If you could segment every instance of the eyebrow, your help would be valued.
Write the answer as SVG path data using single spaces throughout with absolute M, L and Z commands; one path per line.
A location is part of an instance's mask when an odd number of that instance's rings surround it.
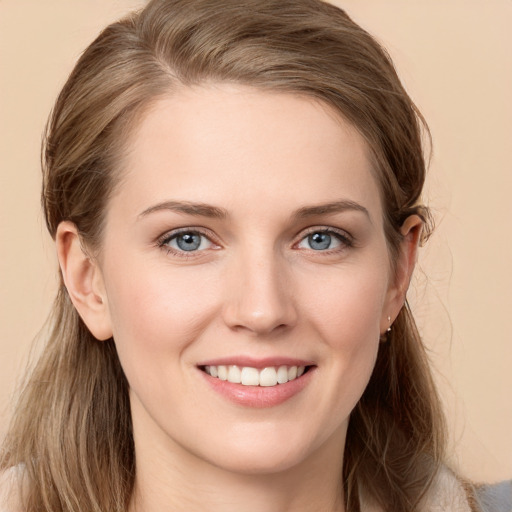
M 349 200 L 341 200 L 323 204 L 302 207 L 295 212 L 294 217 L 300 219 L 321 215 L 339 213 L 347 211 L 358 211 L 363 213 L 371 220 L 369 212 L 365 207 L 356 202 Z
M 165 210 L 196 216 L 223 219 L 228 216 L 227 210 L 222 208 L 213 206 L 203 203 L 199 203 L 184 201 L 165 201 L 149 208 L 143 211 L 139 216 L 139 218 L 144 217 L 152 213 Z
M 204 203 L 200 203 L 184 201 L 165 201 L 148 208 L 138 215 L 139 219 L 153 213 L 168 210 L 189 215 L 220 219 L 224 219 L 228 217 L 228 212 L 226 209 Z M 371 220 L 369 212 L 365 207 L 356 202 L 349 200 L 341 200 L 317 205 L 301 207 L 292 214 L 292 218 L 303 219 L 320 215 L 341 213 L 347 211 L 358 211 L 363 213 Z

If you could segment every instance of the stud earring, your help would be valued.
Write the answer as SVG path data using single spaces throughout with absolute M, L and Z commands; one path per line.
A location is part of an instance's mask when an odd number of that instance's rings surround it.
M 380 338 L 380 342 L 383 343 L 387 342 L 388 340 L 389 334 L 391 331 L 391 318 L 389 315 L 387 318 L 389 326 L 383 334 L 381 334 Z

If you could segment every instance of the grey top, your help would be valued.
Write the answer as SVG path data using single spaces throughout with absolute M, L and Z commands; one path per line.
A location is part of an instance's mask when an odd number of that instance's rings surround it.
M 512 480 L 493 485 L 486 485 L 482 486 L 477 489 L 477 497 L 480 505 L 483 512 L 512 512 Z

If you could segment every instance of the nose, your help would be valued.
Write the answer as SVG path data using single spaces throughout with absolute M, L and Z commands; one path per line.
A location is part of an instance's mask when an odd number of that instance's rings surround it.
M 226 325 L 231 329 L 242 331 L 255 335 L 268 335 L 291 327 L 297 322 L 297 311 L 292 292 L 292 284 L 287 271 L 285 262 L 279 262 L 275 255 L 254 254 L 239 259 L 236 263 L 230 265 L 227 290 L 223 311 L 223 318 Z

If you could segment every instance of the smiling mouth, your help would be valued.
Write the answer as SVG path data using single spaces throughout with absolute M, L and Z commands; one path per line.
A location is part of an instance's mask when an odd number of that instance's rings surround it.
M 235 365 L 206 365 L 199 368 L 212 377 L 221 380 L 236 384 L 247 386 L 271 387 L 286 383 L 297 379 L 310 370 L 313 366 L 289 366 L 285 365 L 277 366 L 272 366 L 261 369 L 246 366 L 242 367 Z

